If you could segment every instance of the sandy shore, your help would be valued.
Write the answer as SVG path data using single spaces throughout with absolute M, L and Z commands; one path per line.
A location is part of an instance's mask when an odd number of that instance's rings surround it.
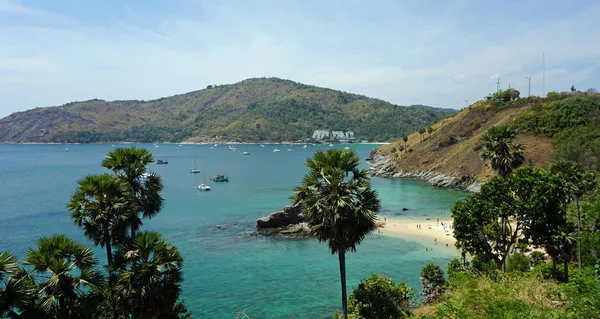
M 422 220 L 389 218 L 385 218 L 385 226 L 379 230 L 381 233 L 396 236 L 403 237 L 407 239 L 415 239 L 433 247 L 439 246 L 443 247 L 447 244 L 449 248 L 454 248 L 455 239 L 452 235 L 452 231 L 451 227 L 452 223 L 452 219 L 450 218 L 435 220 Z

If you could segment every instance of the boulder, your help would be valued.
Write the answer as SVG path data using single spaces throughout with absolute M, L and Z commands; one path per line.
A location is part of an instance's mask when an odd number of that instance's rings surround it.
M 302 215 L 302 205 L 297 205 L 295 206 L 287 206 L 281 211 L 275 212 L 267 216 L 259 218 L 257 221 L 257 228 L 274 228 L 283 227 L 295 224 L 298 224 L 304 221 Z

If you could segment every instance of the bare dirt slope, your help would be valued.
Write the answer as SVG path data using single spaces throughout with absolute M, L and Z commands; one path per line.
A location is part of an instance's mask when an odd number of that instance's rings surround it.
M 481 147 L 479 141 L 483 133 L 491 126 L 507 124 L 513 122 L 518 114 L 528 110 L 530 106 L 518 107 L 500 110 L 493 110 L 488 102 L 480 101 L 462 110 L 453 117 L 442 120 L 432 125 L 433 131 L 430 137 L 427 132 L 422 135 L 417 132 L 408 135 L 407 150 L 399 152 L 404 143 L 403 139 L 376 149 L 377 154 L 389 156 L 395 164 L 395 171 L 414 172 L 431 171 L 456 177 L 458 179 L 485 181 L 495 174 L 488 162 L 484 162 L 480 157 Z M 544 166 L 550 162 L 552 149 L 552 140 L 548 138 L 538 137 L 531 135 L 519 134 L 515 143 L 524 143 L 527 163 L 537 167 Z M 441 146 L 440 142 L 453 133 L 458 141 L 454 144 L 446 147 Z

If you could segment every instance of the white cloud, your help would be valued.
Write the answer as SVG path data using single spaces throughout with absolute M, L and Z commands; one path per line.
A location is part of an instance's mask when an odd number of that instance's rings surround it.
M 540 20 L 529 26 L 516 23 L 506 30 L 499 26 L 483 24 L 474 29 L 464 26 L 463 9 L 452 6 L 441 8 L 430 16 L 419 16 L 405 8 L 386 9 L 380 4 L 354 2 L 355 12 L 334 2 L 324 3 L 317 8 L 298 2 L 252 4 L 202 3 L 197 12 L 154 14 L 151 18 L 130 5 L 122 8 L 123 16 L 113 18 L 111 23 L 92 23 L 83 18 L 26 7 L 15 1 L 0 0 L 0 96 L 0 116 L 19 110 L 45 105 L 54 105 L 97 97 L 107 99 L 149 99 L 196 90 L 210 84 L 234 83 L 249 77 L 276 76 L 306 83 L 368 95 L 404 105 L 419 104 L 459 108 L 464 105 L 464 100 L 475 101 L 495 90 L 495 78 L 500 75 L 502 87 L 512 84 L 525 93 L 528 75 L 532 77 L 532 94 L 542 94 L 541 55 L 546 52 L 546 91 L 588 85 L 599 78 L 600 45 L 595 38 L 600 32 L 595 16 L 600 16 L 600 5 L 595 4 L 546 21 Z M 3 22 L 2 15 L 10 10 L 10 17 L 35 15 L 35 19 Z

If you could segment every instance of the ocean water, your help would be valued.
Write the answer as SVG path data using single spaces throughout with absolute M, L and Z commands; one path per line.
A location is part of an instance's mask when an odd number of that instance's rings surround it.
M 143 229 L 159 231 L 182 252 L 184 259 L 184 281 L 182 296 L 195 318 L 235 318 L 237 312 L 243 311 L 251 318 L 330 318 L 333 312 L 341 307 L 341 298 L 338 259 L 329 253 L 327 245 L 313 240 L 297 240 L 250 236 L 255 227 L 256 219 L 289 205 L 293 187 L 299 184 L 306 170 L 302 163 L 316 151 L 329 146 L 273 145 L 236 145 L 237 152 L 230 151 L 225 144 L 213 149 L 208 145 L 146 144 L 156 159 L 168 159 L 169 165 L 150 164 L 149 168 L 163 177 L 165 208 L 155 219 L 145 221 Z M 93 246 L 72 223 L 65 206 L 79 179 L 88 174 L 106 172 L 99 164 L 107 152 L 120 145 L 0 145 L 0 250 L 11 250 L 21 258 L 39 237 L 62 233 Z M 356 251 L 347 255 L 347 280 L 349 291 L 371 273 L 386 273 L 398 281 L 404 281 L 419 291 L 419 273 L 424 264 L 431 262 L 444 266 L 459 254 L 451 248 L 425 252 L 424 243 L 413 239 L 372 233 Z M 433 188 L 421 181 L 373 178 L 372 185 L 378 191 L 382 204 L 381 217 L 424 218 L 447 217 L 450 208 L 465 192 Z M 376 145 L 351 145 L 364 161 Z M 208 179 L 218 173 L 226 173 L 231 178 L 229 183 L 214 183 Z M 200 192 L 193 187 L 205 181 L 213 188 L 211 192 Z M 203 171 L 199 174 L 190 174 L 189 169 L 195 165 Z M 104 263 L 103 249 L 96 248 L 97 256 Z M 250 156 L 243 156 L 242 151 L 250 151 Z M 273 153 L 275 147 L 283 151 Z

